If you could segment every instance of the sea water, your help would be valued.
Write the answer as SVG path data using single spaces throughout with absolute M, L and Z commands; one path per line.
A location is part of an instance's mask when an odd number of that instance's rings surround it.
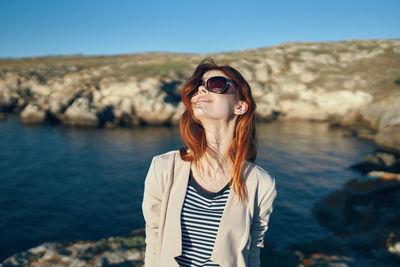
M 144 227 L 141 205 L 143 194 L 144 180 L 153 156 L 159 154 L 180 148 L 182 144 L 178 127 L 149 127 L 106 129 L 86 129 L 47 125 L 41 126 L 27 126 L 22 124 L 17 116 L 9 116 L 8 120 L 0 121 L 0 262 L 13 254 L 50 241 L 85 240 L 96 240 L 106 237 L 126 234 L 135 229 Z M 327 123 L 317 123 L 302 121 L 277 121 L 270 123 L 258 123 L 257 130 L 259 145 L 257 163 L 275 177 L 278 192 L 265 241 L 272 242 L 279 250 L 293 243 L 325 237 L 331 233 L 319 224 L 311 215 L 311 209 L 316 201 L 342 186 L 346 181 L 361 174 L 349 168 L 351 164 L 355 163 L 375 149 L 375 145 L 352 137 L 346 137 L 342 129 L 331 129 Z

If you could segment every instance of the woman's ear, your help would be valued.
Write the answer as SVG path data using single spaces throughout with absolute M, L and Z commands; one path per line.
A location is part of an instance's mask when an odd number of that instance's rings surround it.
M 237 105 L 235 107 L 234 114 L 238 115 L 242 115 L 246 113 L 248 109 L 248 104 L 244 101 L 238 101 Z

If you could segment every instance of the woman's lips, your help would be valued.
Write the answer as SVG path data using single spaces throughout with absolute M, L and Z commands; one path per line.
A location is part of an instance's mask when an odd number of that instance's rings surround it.
M 211 100 L 207 98 L 201 97 L 200 97 L 195 101 L 196 105 L 198 103 L 207 102 L 211 102 Z

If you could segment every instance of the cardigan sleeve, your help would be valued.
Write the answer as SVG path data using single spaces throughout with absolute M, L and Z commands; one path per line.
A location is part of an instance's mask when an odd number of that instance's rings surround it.
M 264 248 L 264 235 L 268 228 L 269 217 L 273 210 L 273 202 L 277 194 L 275 187 L 275 181 L 274 177 L 268 175 L 268 179 L 262 179 L 268 184 L 265 186 L 267 189 L 260 190 L 258 205 L 255 209 L 251 230 L 251 241 L 249 255 L 249 266 L 260 266 L 260 248 Z
M 145 243 L 146 241 L 145 264 L 146 267 L 156 267 L 158 259 L 157 250 L 158 246 L 157 242 L 158 238 L 158 234 L 160 213 L 160 209 L 162 197 L 162 193 L 160 189 L 160 177 L 157 176 L 157 166 L 156 157 L 154 157 L 151 164 L 147 175 L 145 179 L 144 193 L 142 205 L 142 209 L 145 221 L 146 236 Z

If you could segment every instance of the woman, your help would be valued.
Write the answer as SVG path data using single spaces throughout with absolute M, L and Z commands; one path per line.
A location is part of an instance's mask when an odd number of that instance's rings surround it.
M 264 235 L 267 229 L 273 201 L 276 196 L 275 179 L 267 172 L 254 163 L 257 153 L 256 148 L 254 114 L 256 105 L 251 95 L 250 86 L 239 72 L 230 66 L 219 66 L 207 58 L 199 64 L 191 77 L 184 86 L 182 100 L 186 109 L 180 120 L 181 135 L 186 146 L 178 151 L 173 151 L 154 157 L 146 178 L 142 208 L 146 224 L 146 244 L 145 267 L 158 266 L 164 267 L 175 266 L 219 266 L 223 267 L 244 266 L 260 266 L 259 254 L 262 247 Z

